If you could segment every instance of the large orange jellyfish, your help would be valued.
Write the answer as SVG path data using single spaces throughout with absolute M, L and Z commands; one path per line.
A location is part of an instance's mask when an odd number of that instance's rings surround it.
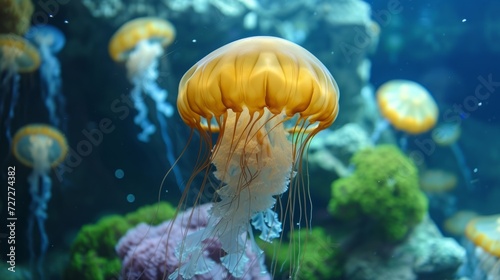
M 312 137 L 332 124 L 337 116 L 339 92 L 336 82 L 325 66 L 314 56 L 302 47 L 283 39 L 272 37 L 250 37 L 233 42 L 214 51 L 202 59 L 186 72 L 180 82 L 177 105 L 181 117 L 186 124 L 199 132 L 202 138 L 212 150 L 208 157 L 197 170 L 207 176 L 215 167 L 214 176 L 220 181 L 214 185 L 216 192 L 208 223 L 204 229 L 186 236 L 177 249 L 176 255 L 179 259 L 179 267 L 168 279 L 190 279 L 195 275 L 209 272 L 214 264 L 203 257 L 205 244 L 210 240 L 217 240 L 226 254 L 220 258 L 222 265 L 236 278 L 243 277 L 248 259 L 245 253 L 245 242 L 252 242 L 251 246 L 257 255 L 263 255 L 253 239 L 251 223 L 261 233 L 260 238 L 269 242 L 281 236 L 282 223 L 289 222 L 291 227 L 301 223 L 309 223 L 308 218 L 302 215 L 308 201 L 304 184 L 305 178 L 300 177 L 303 153 Z M 281 219 L 274 210 L 276 199 L 288 190 L 288 201 L 281 210 Z M 195 200 L 199 205 L 205 189 L 209 187 L 207 183 L 202 186 Z M 183 198 L 182 204 L 191 186 L 188 182 Z M 212 143 L 212 133 L 219 134 L 216 142 Z M 294 210 L 294 203 L 300 203 L 300 211 Z M 294 214 L 302 219 L 292 224 Z M 299 260 L 295 255 L 291 262 Z
M 30 253 L 31 265 L 36 265 L 40 278 L 43 279 L 43 260 L 49 244 L 48 236 L 45 230 L 45 221 L 47 218 L 47 209 L 51 194 L 51 179 L 49 175 L 50 169 L 56 166 L 64 160 L 68 150 L 67 142 L 63 134 L 58 130 L 50 126 L 41 124 L 32 124 L 23 127 L 17 131 L 13 139 L 13 154 L 21 163 L 33 169 L 32 173 L 28 176 L 29 188 L 32 199 L 30 205 L 30 217 L 28 221 L 28 246 Z M 40 247 L 38 255 L 33 245 L 36 239 L 33 234 L 35 223 L 38 227 L 40 235 Z

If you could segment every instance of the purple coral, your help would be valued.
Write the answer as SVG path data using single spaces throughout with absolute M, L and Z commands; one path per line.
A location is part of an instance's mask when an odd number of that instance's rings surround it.
M 120 239 L 116 247 L 117 252 L 122 261 L 122 278 L 127 279 L 167 279 L 179 266 L 179 259 L 176 255 L 178 245 L 182 246 L 185 236 L 206 228 L 209 218 L 209 211 L 213 204 L 205 204 L 192 209 L 188 209 L 184 212 L 180 213 L 174 221 L 170 220 L 154 227 L 143 223 L 128 231 L 126 235 Z M 225 255 L 220 243 L 216 238 L 207 238 L 199 245 L 203 252 L 204 261 L 216 263 L 212 269 L 204 273 L 199 272 L 192 278 L 196 280 L 225 279 L 264 280 L 271 279 L 270 275 L 262 269 L 263 265 L 255 252 L 256 246 L 253 241 L 246 242 L 246 255 L 249 259 L 245 273 L 242 278 L 234 278 L 231 274 L 221 263 L 220 258 Z M 179 275 L 178 279 L 182 279 Z

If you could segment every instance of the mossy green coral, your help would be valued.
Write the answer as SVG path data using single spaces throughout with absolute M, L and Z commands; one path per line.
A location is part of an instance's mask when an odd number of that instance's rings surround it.
M 382 145 L 377 147 L 358 151 L 350 161 L 355 167 L 354 173 L 348 177 L 336 180 L 332 185 L 332 198 L 329 205 L 329 212 L 339 218 L 365 220 L 375 224 L 372 228 L 373 232 L 383 238 L 392 241 L 402 240 L 412 226 L 420 222 L 426 214 L 428 206 L 426 198 L 419 188 L 417 169 L 413 162 L 400 152 L 396 147 L 388 145 Z
M 117 279 L 121 268 L 121 263 L 115 251 L 115 246 L 120 238 L 131 228 L 141 222 L 145 222 L 154 225 L 158 224 L 173 217 L 175 213 L 175 209 L 169 203 L 159 203 L 154 205 L 142 207 L 136 211 L 125 216 L 113 215 L 101 218 L 97 223 L 83 226 L 74 241 L 71 250 L 71 255 L 70 262 L 64 274 L 64 278 L 74 280 L 96 280 Z
M 305 229 L 295 232 L 292 237 L 289 235 L 290 242 L 277 245 L 264 242 L 259 242 L 259 246 L 265 251 L 267 260 L 273 259 L 273 264 L 267 267 L 274 272 L 274 279 L 283 279 L 287 278 L 289 274 L 294 274 L 294 279 L 305 279 L 309 280 L 322 279 L 339 279 L 342 274 L 342 259 L 339 246 L 332 236 L 327 233 L 323 228 L 316 227 L 311 230 Z M 294 256 L 299 256 L 299 259 L 294 259 Z M 292 268 L 290 268 L 291 262 L 293 262 Z

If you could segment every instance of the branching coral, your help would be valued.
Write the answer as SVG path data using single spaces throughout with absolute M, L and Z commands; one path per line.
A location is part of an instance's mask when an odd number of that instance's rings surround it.
M 121 0 L 106 0 L 102 1 L 88 0 L 83 0 L 83 3 L 88 9 L 94 17 L 98 17 L 111 18 L 115 16 L 122 11 L 124 5 Z
M 371 222 L 373 233 L 378 234 L 381 238 L 394 241 L 400 240 L 407 234 L 411 227 L 421 221 L 426 213 L 428 207 L 426 198 L 419 188 L 417 169 L 414 164 L 395 147 L 384 145 L 371 149 L 361 150 L 354 155 L 351 162 L 355 167 L 355 171 L 351 176 L 339 179 L 332 184 L 332 198 L 329 205 L 329 212 L 335 216 L 346 219 L 353 219 Z
M 166 279 L 165 275 L 173 273 L 179 265 L 179 257 L 174 248 L 181 244 L 184 237 L 206 227 L 209 222 L 209 211 L 213 204 L 204 204 L 180 213 L 175 219 L 167 221 L 157 226 L 153 227 L 141 224 L 127 232 L 125 236 L 121 238 L 116 247 L 117 253 L 122 260 L 123 267 L 121 273 L 122 279 Z M 201 241 L 203 248 L 199 249 L 203 251 L 197 260 L 198 265 L 205 265 L 212 262 L 213 268 L 184 279 L 198 280 L 217 279 L 262 280 L 270 280 L 270 275 L 266 272 L 261 270 L 261 257 L 253 252 L 251 242 L 245 242 L 245 256 L 250 260 L 245 265 L 245 274 L 240 277 L 234 277 L 235 272 L 224 267 L 221 262 L 221 257 L 228 255 L 221 246 L 221 242 L 216 237 Z M 174 279 L 181 279 L 181 277 L 175 277 Z

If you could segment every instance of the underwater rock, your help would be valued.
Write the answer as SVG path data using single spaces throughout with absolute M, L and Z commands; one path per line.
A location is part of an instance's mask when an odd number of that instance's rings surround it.
M 328 130 L 322 133 L 319 133 L 311 142 L 308 153 L 308 161 L 311 167 L 315 167 L 332 172 L 336 172 L 340 176 L 346 176 L 348 172 L 347 166 L 349 165 L 349 161 L 354 154 L 361 149 L 372 146 L 370 139 L 367 133 L 359 124 L 353 123 L 349 123 L 334 131 Z
M 397 279 L 399 280 L 422 279 L 454 279 L 454 276 L 459 267 L 464 263 L 466 256 L 465 249 L 458 244 L 454 239 L 443 237 L 434 223 L 428 216 L 420 224 L 416 226 L 405 240 L 400 244 L 388 251 L 384 248 L 374 249 L 372 244 L 365 244 L 358 248 L 348 256 L 345 267 L 346 279 L 381 280 Z
M 339 115 L 337 122 L 343 124 L 350 122 L 355 122 L 360 123 L 367 120 L 372 121 L 377 117 L 369 108 L 371 104 L 367 104 L 367 100 L 361 95 L 362 90 L 367 84 L 370 77 L 370 70 L 371 66 L 367 56 L 376 50 L 380 33 L 380 27 L 384 22 L 372 20 L 371 15 L 372 13 L 370 5 L 364 1 L 358 0 L 340 0 L 338 1 L 326 1 L 321 3 L 321 14 L 328 26 L 324 40 L 328 43 L 327 52 L 318 55 L 320 60 L 329 62 L 326 66 L 332 69 L 332 73 L 334 73 L 336 80 L 342 81 L 339 86 L 342 97 L 340 103 L 343 113 Z

